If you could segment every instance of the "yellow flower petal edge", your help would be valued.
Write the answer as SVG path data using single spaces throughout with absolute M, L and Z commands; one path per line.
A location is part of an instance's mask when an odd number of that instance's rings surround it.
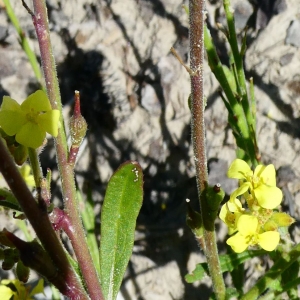
M 237 253 L 241 253 L 246 250 L 249 245 L 245 237 L 238 232 L 233 236 L 229 238 L 226 242 L 232 249 L 233 251 Z
M 20 105 L 17 101 L 13 99 L 8 96 L 4 96 L 3 99 L 2 105 L 1 106 L 1 110 L 6 110 L 21 111 L 21 109 Z
M 235 232 L 237 231 L 237 229 L 236 225 L 237 221 L 242 214 L 243 210 L 241 202 L 237 199 L 232 200 L 234 201 L 229 201 L 222 206 L 219 216 L 222 221 L 228 226 L 228 234 L 231 235 Z
M 277 246 L 280 240 L 280 234 L 276 231 L 269 231 L 258 235 L 258 243 L 261 247 L 262 248 L 267 251 L 273 251 Z
M 261 177 L 261 180 L 262 178 L 264 184 L 271 186 L 276 186 L 276 173 L 275 168 L 273 164 L 270 164 L 266 166 L 260 165 L 256 167 L 254 173 L 254 177 Z
M 28 97 L 21 105 L 21 109 L 24 111 L 31 112 L 29 111 L 33 110 L 37 112 L 44 112 L 49 111 L 52 109 L 49 101 L 47 96 L 45 92 L 41 90 L 39 90 L 29 96 Z
M 253 173 L 251 169 L 248 164 L 244 161 L 240 159 L 235 159 L 230 166 L 228 170 L 227 175 L 230 178 L 240 179 L 244 179 L 246 178 L 248 173 Z
M 52 111 L 47 111 L 47 112 L 38 116 L 38 122 L 41 128 L 48 133 L 57 138 L 58 132 L 59 125 L 58 127 L 59 122 L 60 114 L 58 110 L 50 110 Z
M 4 110 L 0 110 L 0 126 L 7 135 L 12 136 L 16 134 L 22 127 L 26 122 L 26 115 L 19 111 Z
M 260 206 L 267 209 L 273 209 L 280 205 L 281 202 L 283 197 L 282 191 L 278 188 L 273 186 L 273 187 L 265 185 L 261 185 L 254 189 L 254 193 L 257 200 Z

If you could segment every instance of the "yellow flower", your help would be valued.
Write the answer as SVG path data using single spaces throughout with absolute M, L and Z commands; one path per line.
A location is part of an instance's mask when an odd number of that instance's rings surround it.
M 267 166 L 259 165 L 256 167 L 254 173 L 250 168 L 248 164 L 244 161 L 240 159 L 234 160 L 229 169 L 227 174 L 229 178 L 234 178 L 239 179 L 244 181 L 240 186 L 234 193 L 241 195 L 241 191 L 247 192 L 249 190 L 252 195 L 257 201 L 260 206 L 267 209 L 274 209 L 281 203 L 283 195 L 281 190 L 276 187 L 276 175 L 274 165 L 271 164 Z
M 258 225 L 258 220 L 255 216 L 245 215 L 241 215 L 237 222 L 237 226 L 238 232 L 227 240 L 227 244 L 237 253 L 240 253 L 246 250 L 250 246 L 258 245 L 262 248 L 267 251 L 272 251 L 276 248 L 278 244 L 280 239 L 280 234 L 276 231 L 269 231 L 261 233 L 258 233 L 259 228 Z
M 58 133 L 60 112 L 57 110 L 52 110 L 51 106 L 46 94 L 41 89 L 32 94 L 20 105 L 13 99 L 7 96 L 4 96 L 0 111 L 0 125 L 6 134 L 10 136 L 15 136 L 15 138 L 18 143 L 27 147 L 36 148 L 41 146 L 46 136 L 46 132 L 56 137 Z
M 231 198 L 228 202 L 223 205 L 220 211 L 219 217 L 228 227 L 228 234 L 230 235 L 237 231 L 237 223 L 238 219 L 242 214 L 244 210 L 240 201 L 236 198 L 232 199 Z
M 35 287 L 31 289 L 31 287 L 26 285 L 26 286 L 21 282 L 18 280 L 2 280 L 0 286 L 0 290 L 1 300 L 32 300 L 34 295 L 36 294 L 43 293 L 44 289 L 44 283 L 43 279 L 40 279 L 38 283 Z

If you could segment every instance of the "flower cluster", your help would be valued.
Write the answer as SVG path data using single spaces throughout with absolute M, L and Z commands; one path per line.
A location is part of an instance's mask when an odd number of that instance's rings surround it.
M 32 148 L 39 148 L 43 143 L 47 132 L 55 137 L 58 135 L 59 121 L 60 114 L 58 110 L 52 109 L 48 98 L 43 90 L 38 90 L 27 98 L 21 105 L 15 100 L 7 96 L 4 96 L 0 111 L 0 126 L 5 133 L 9 136 L 15 136 L 16 142 L 24 146 Z
M 282 191 L 276 187 L 276 175 L 274 165 L 271 164 L 267 166 L 262 165 L 258 165 L 253 172 L 247 163 L 240 159 L 235 159 L 230 167 L 227 174 L 229 178 L 239 179 L 239 187 L 232 193 L 228 202 L 222 206 L 220 213 L 220 218 L 229 227 L 229 235 L 234 235 L 227 240 L 227 242 L 235 252 L 240 253 L 244 251 L 250 246 L 258 245 L 262 248 L 268 251 L 273 251 L 277 246 L 280 240 L 280 235 L 278 231 L 278 227 L 290 226 L 295 220 L 287 214 L 273 210 L 280 205 L 283 197 Z M 244 200 L 246 209 L 244 208 L 241 201 L 238 197 Z

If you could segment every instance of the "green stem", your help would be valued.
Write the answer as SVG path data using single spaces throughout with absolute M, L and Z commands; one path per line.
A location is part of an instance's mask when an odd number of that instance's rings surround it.
M 256 299 L 268 288 L 272 286 L 274 282 L 276 282 L 277 278 L 289 267 L 300 257 L 300 244 L 298 244 L 288 253 L 283 253 L 282 256 L 272 267 L 245 295 L 240 299 L 243 300 L 252 300 Z
M 256 156 L 253 149 L 253 142 L 252 142 L 248 124 L 243 108 L 237 100 L 233 90 L 229 83 L 224 71 L 223 67 L 218 55 L 214 44 L 207 26 L 205 26 L 204 31 L 204 39 L 205 47 L 207 52 L 209 65 L 216 78 L 220 84 L 227 98 L 228 102 L 223 99 L 224 104 L 225 104 L 227 109 L 230 117 L 231 111 L 234 116 L 230 122 L 232 129 L 236 131 L 241 138 L 240 140 L 243 144 L 243 148 L 251 158 Z
M 29 190 L 6 147 L 0 138 L 0 170 L 8 185 L 18 201 L 23 211 L 30 222 L 39 239 L 57 268 L 58 278 L 47 278 L 56 285 L 59 290 L 65 295 L 74 300 L 76 295 L 81 299 L 87 300 L 88 298 L 76 274 L 70 265 L 65 254 L 61 244 L 58 239 L 56 234 L 53 229 L 48 217 L 46 207 L 41 207 L 35 199 Z
M 203 222 L 208 216 L 207 212 L 202 209 L 201 193 L 203 192 L 208 185 L 208 180 L 207 163 L 205 141 L 204 105 L 203 82 L 204 41 L 204 17 L 205 5 L 204 0 L 190 0 L 189 4 L 190 20 L 190 59 L 191 79 L 191 103 L 192 119 L 191 123 L 192 131 L 192 139 L 196 172 L 197 186 L 201 210 L 202 218 Z M 218 256 L 214 229 L 211 231 L 204 228 L 204 233 L 205 253 L 209 269 L 213 284 L 213 288 L 217 299 L 225 299 L 226 292 Z
M 237 37 L 235 29 L 235 24 L 233 10 L 230 4 L 230 0 L 224 0 L 223 3 L 227 21 L 228 31 L 228 40 L 232 51 L 236 69 L 237 73 L 237 77 L 238 81 L 237 84 L 240 89 L 242 101 L 241 102 L 247 122 L 247 129 L 250 136 L 250 140 L 246 141 L 248 144 L 248 149 L 250 158 L 253 166 L 257 166 L 257 161 L 255 147 L 256 140 L 255 133 L 255 124 L 248 97 L 246 81 L 243 64 L 243 58 L 240 51 L 238 46 Z
M 42 76 L 41 72 L 40 67 L 35 54 L 32 50 L 30 46 L 27 38 L 19 23 L 17 18 L 12 7 L 11 8 L 10 0 L 3 0 L 3 1 L 5 5 L 6 12 L 11 21 L 15 28 L 18 34 L 22 48 L 26 54 L 34 72 L 36 78 L 42 87 Z
M 39 188 L 40 186 L 40 182 L 43 177 L 41 168 L 39 158 L 37 154 L 37 150 L 32 148 L 28 148 L 28 152 L 31 166 L 35 182 L 36 188 Z
M 90 254 L 78 209 L 73 168 L 68 163 L 68 149 L 62 114 L 62 105 L 54 58 L 50 38 L 46 5 L 44 0 L 33 0 L 34 14 L 31 13 L 36 31 L 40 48 L 41 58 L 48 96 L 53 109 L 59 109 L 61 113 L 60 121 L 62 125 L 58 133 L 56 140 L 56 149 L 59 172 L 60 172 L 62 185 L 62 191 L 65 207 L 65 211 L 68 216 L 76 234 L 70 239 L 77 259 L 84 279 L 90 296 L 92 300 L 104 300 L 98 276 Z

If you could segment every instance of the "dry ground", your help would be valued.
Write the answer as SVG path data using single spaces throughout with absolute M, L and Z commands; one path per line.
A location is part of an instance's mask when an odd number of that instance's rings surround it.
M 138 222 L 135 248 L 123 285 L 121 299 L 169 300 L 174 299 L 208 299 L 209 283 L 194 286 L 186 284 L 182 278 L 198 262 L 204 260 L 185 224 L 185 199 L 190 198 L 193 203 L 197 202 L 190 134 L 190 114 L 187 101 L 190 90 L 188 74 L 170 53 L 170 47 L 174 46 L 185 62 L 188 63 L 188 19 L 182 7 L 188 1 L 176 0 L 68 0 L 62 1 L 48 0 L 51 34 L 66 115 L 68 120 L 75 89 L 81 91 L 83 114 L 90 125 L 77 167 L 77 182 L 84 191 L 91 188 L 95 203 L 101 203 L 108 179 L 121 162 L 130 159 L 139 161 L 145 172 L 145 199 Z M 264 1 L 264 5 L 256 6 L 257 16 L 251 19 L 254 7 L 246 0 L 231 1 L 236 13 L 237 27 L 240 32 L 248 21 L 248 49 L 245 56 L 246 76 L 254 78 L 258 121 L 258 143 L 264 163 L 273 163 L 280 172 L 279 181 L 285 192 L 284 206 L 295 218 L 299 220 L 300 196 L 300 96 L 300 0 Z M 228 125 L 226 112 L 218 93 L 218 85 L 206 64 L 205 66 L 205 92 L 207 96 L 207 106 L 205 115 L 207 130 L 207 152 L 209 160 L 211 184 L 220 182 L 229 194 L 235 184 L 226 178 L 226 169 L 235 156 L 235 143 Z M 28 62 L 18 43 L 14 29 L 8 21 L 4 10 L 0 8 L 0 96 L 9 95 L 20 102 L 37 88 L 36 80 Z M 219 47 L 219 53 L 225 64 L 228 58 L 223 36 L 216 31 L 216 22 L 225 22 L 221 0 L 207 1 L 208 22 Z M 23 28 L 30 38 L 31 44 L 39 57 L 38 48 L 31 19 L 18 0 L 11 0 Z M 54 171 L 53 195 L 56 199 L 60 199 L 58 175 L 55 171 L 55 161 L 51 140 L 41 155 L 44 169 L 51 167 Z M 299 222 L 291 230 L 293 238 L 299 241 Z M 218 224 L 221 251 L 226 232 Z M 258 265 L 266 266 L 263 261 L 253 260 L 249 273 Z

